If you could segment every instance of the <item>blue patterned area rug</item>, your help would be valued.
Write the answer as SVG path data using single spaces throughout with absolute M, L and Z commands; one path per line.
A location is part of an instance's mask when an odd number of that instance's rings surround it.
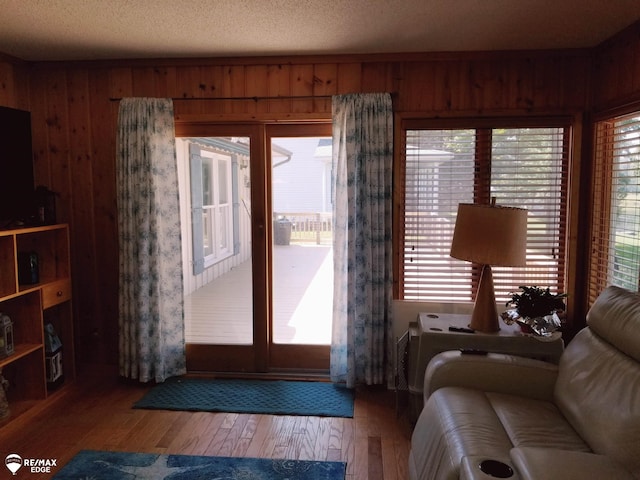
M 152 388 L 141 400 L 134 404 L 134 408 L 195 411 L 201 411 L 287 415 L 353 417 L 353 408 L 354 396 L 352 390 L 332 383 L 295 381 L 268 381 L 217 379 L 182 377 L 174 377 Z
M 341 462 L 303 461 L 267 459 L 172 455 L 97 451 L 79 451 L 79 453 L 52 478 L 56 480 L 83 480 L 87 479 L 114 480 L 161 480 L 165 479 L 198 480 L 319 480 L 344 480 L 346 464 Z

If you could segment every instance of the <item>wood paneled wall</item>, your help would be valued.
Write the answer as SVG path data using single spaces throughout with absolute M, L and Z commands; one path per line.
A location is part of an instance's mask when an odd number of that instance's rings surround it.
M 593 109 L 596 113 L 640 102 L 640 22 L 637 22 L 596 48 L 593 53 L 594 58 L 591 79 L 593 94 Z
M 330 116 L 330 98 L 314 98 L 274 100 L 192 100 L 196 98 L 323 96 L 342 93 L 384 91 L 394 92 L 395 108 L 398 112 L 434 116 L 564 112 L 583 109 L 587 98 L 586 81 L 589 64 L 586 52 L 507 54 L 487 54 L 477 57 L 454 55 L 444 57 L 416 56 L 404 58 L 361 57 L 250 59 L 128 63 L 112 64 L 35 65 L 31 77 L 31 107 L 33 118 L 37 181 L 59 193 L 59 218 L 72 224 L 76 319 L 79 357 L 86 361 L 115 362 L 117 347 L 117 222 L 115 199 L 115 154 L 117 102 L 110 99 L 131 96 L 170 97 L 189 100 L 175 100 L 175 109 L 178 119 L 248 120 L 253 119 L 326 118 Z
M 591 51 L 575 51 L 456 54 L 418 54 L 363 56 L 260 58 L 63 63 L 39 63 L 27 66 L 0 60 L 0 104 L 32 110 L 36 181 L 59 193 L 58 219 L 71 224 L 73 257 L 74 303 L 78 359 L 84 362 L 117 363 L 117 292 L 118 250 L 115 190 L 115 155 L 117 102 L 111 99 L 132 96 L 173 97 L 178 121 L 205 119 L 224 121 L 329 118 L 331 106 L 329 95 L 358 92 L 393 91 L 394 107 L 399 116 L 453 117 L 462 116 L 561 114 L 583 112 L 590 103 Z M 640 58 L 640 43 L 636 41 L 632 49 L 615 43 L 607 50 L 606 57 L 615 57 L 615 64 L 600 68 L 596 75 L 610 79 L 604 70 L 614 70 L 619 63 Z M 319 97 L 316 98 L 269 100 L 207 100 L 208 98 L 269 97 Z M 597 102 L 614 102 L 618 89 L 609 81 L 609 94 L 599 93 Z M 632 81 L 629 95 L 640 90 Z
M 16 58 L 4 55 L 0 52 L 0 106 L 4 106 L 18 109 L 29 110 L 29 82 L 28 65 Z

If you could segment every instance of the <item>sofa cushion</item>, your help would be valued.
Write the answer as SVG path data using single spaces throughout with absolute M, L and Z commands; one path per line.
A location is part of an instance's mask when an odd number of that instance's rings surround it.
M 549 448 L 526 447 L 512 449 L 511 454 L 512 461 L 517 470 L 521 480 L 574 480 L 597 479 L 634 480 L 632 475 L 621 466 L 608 457 L 591 453 L 558 450 Z
M 412 439 L 412 448 L 419 446 L 419 451 L 412 455 L 417 478 L 435 478 L 458 479 L 461 459 L 466 456 L 481 456 L 505 462 L 509 460 L 509 452 L 514 447 L 542 447 L 587 452 L 591 451 L 551 402 L 506 394 L 488 392 L 460 387 L 444 387 L 435 391 L 427 401 Z
M 529 398 L 493 393 L 486 393 L 487 397 L 514 447 L 540 447 L 587 452 L 591 452 L 591 450 L 567 421 L 553 403 Z
M 638 455 L 638 439 L 640 439 L 640 369 L 637 361 L 626 355 L 598 336 L 589 327 L 581 331 L 569 344 L 560 361 L 558 378 L 555 390 L 555 403 L 567 420 L 595 453 L 608 456 L 623 465 L 640 479 L 640 455 Z
M 599 295 L 587 314 L 587 324 L 598 336 L 637 361 L 640 361 L 640 293 L 632 292 L 613 286 L 609 286 Z

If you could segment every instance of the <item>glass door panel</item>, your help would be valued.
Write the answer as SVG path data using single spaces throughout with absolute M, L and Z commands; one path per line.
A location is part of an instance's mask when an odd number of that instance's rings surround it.
M 251 176 L 251 141 L 249 136 L 194 136 L 176 138 L 182 214 L 183 262 L 185 321 L 185 338 L 187 345 L 187 362 L 190 370 L 224 371 L 251 371 L 255 370 L 252 245 Z
M 328 369 L 328 357 L 331 334 L 333 283 L 333 254 L 331 166 L 332 162 L 331 136 L 322 136 L 326 127 L 313 125 L 304 130 L 290 126 L 270 129 L 272 232 L 272 295 L 270 351 L 270 364 L 273 368 Z M 287 129 L 296 132 L 295 136 L 286 136 Z

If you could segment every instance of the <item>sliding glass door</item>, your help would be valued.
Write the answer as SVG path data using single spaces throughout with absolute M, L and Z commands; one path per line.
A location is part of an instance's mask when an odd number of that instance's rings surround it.
M 185 325 L 188 370 L 193 371 L 226 372 L 267 372 L 287 370 L 328 370 L 331 315 L 332 275 L 331 236 L 331 168 L 330 125 L 177 125 L 177 144 L 181 191 L 183 254 L 185 286 Z

